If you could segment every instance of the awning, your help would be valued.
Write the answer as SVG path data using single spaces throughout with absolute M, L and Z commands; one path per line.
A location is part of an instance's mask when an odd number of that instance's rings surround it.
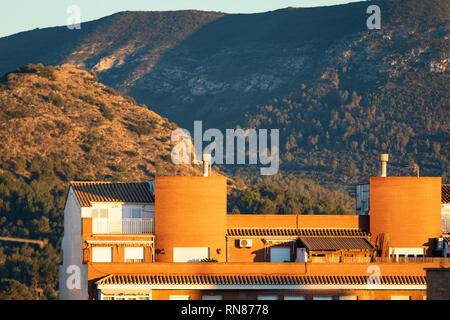
M 300 237 L 300 240 L 305 246 L 308 250 L 374 250 L 374 248 L 370 242 L 364 238 L 348 237 L 350 238 L 340 237 Z
M 221 275 L 213 274 L 149 274 L 115 274 L 104 277 L 95 283 L 98 285 L 196 285 L 367 285 L 369 279 L 369 275 L 316 275 L 294 274 L 290 275 L 282 274 L 273 274 L 269 275 L 265 274 L 246 275 L 238 274 Z M 376 282 L 381 285 L 422 285 L 426 284 L 426 280 L 425 276 L 416 276 L 382 275 Z
M 332 228 L 259 228 L 230 228 L 226 230 L 229 237 L 300 237 L 366 237 L 370 236 L 370 233 L 364 230 L 360 229 Z
M 154 241 L 152 240 L 87 240 L 86 243 L 90 246 L 116 246 L 118 245 L 132 247 L 153 246 Z

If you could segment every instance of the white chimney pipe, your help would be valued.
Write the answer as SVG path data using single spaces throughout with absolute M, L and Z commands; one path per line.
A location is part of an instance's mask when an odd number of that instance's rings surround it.
M 380 160 L 381 162 L 381 177 L 387 177 L 387 163 L 389 159 L 389 154 L 381 154 Z
M 208 177 L 211 176 L 211 154 L 203 154 L 203 175 L 204 177 Z

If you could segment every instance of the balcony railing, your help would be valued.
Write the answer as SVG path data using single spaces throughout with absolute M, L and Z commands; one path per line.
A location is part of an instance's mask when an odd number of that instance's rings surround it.
M 371 257 L 338 257 L 340 256 L 332 257 L 322 257 L 314 256 L 309 259 L 309 262 L 316 263 L 370 263 L 372 259 Z
M 448 257 L 375 257 L 373 262 L 390 263 L 450 263 L 450 258 Z
M 154 233 L 154 219 L 150 218 L 127 218 L 119 219 L 97 218 L 93 218 L 93 233 L 96 234 L 150 234 Z
M 307 262 L 314 263 L 378 263 L 440 263 L 450 263 L 450 257 L 311 257 Z

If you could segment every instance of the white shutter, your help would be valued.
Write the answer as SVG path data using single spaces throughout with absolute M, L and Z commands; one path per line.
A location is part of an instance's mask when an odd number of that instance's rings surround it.
M 190 296 L 188 295 L 170 295 L 169 298 L 169 300 L 190 300 Z
M 284 296 L 284 300 L 305 300 L 305 296 Z
M 221 295 L 203 295 L 202 298 L 202 300 L 223 300 L 223 296 Z
M 278 296 L 269 296 L 261 295 L 257 297 L 257 300 L 278 300 Z
M 209 248 L 207 247 L 177 247 L 173 249 L 173 262 L 201 262 L 201 260 L 209 258 Z
M 393 295 L 395 296 L 391 296 L 391 300 L 411 300 L 410 296 L 398 295 Z
M 315 296 L 314 295 L 313 300 L 333 300 L 333 297 L 331 296 Z
M 144 248 L 142 247 L 126 247 L 125 250 L 125 262 L 144 262 Z
M 110 247 L 93 247 L 92 250 L 92 261 L 95 262 L 112 262 L 112 248 Z

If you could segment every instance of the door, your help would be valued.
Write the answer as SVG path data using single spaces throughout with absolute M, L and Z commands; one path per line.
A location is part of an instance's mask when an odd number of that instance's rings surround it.
M 307 262 L 307 255 L 306 248 L 297 248 L 297 262 Z
M 270 262 L 286 262 L 286 261 L 290 262 L 291 260 L 291 250 L 290 248 L 282 247 L 275 247 L 270 249 Z

